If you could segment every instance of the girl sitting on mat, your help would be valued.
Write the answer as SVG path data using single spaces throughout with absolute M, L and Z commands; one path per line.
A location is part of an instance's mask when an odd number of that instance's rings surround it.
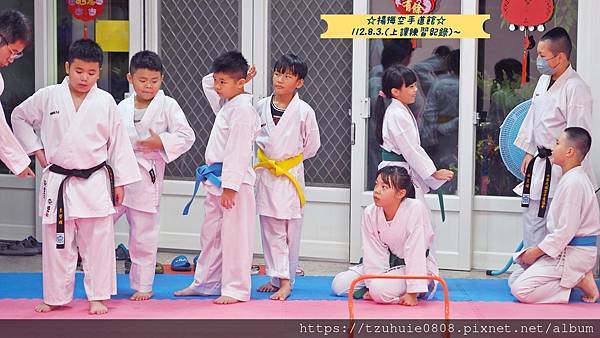
M 365 208 L 361 225 L 363 253 L 362 263 L 336 275 L 332 283 L 332 291 L 339 296 L 346 296 L 353 280 L 365 274 L 372 275 L 401 275 L 414 276 L 439 275 L 437 264 L 430 251 L 434 237 L 429 210 L 423 202 L 414 198 L 415 192 L 411 179 L 406 169 L 398 166 L 385 166 L 377 172 L 373 196 L 374 203 Z M 373 300 L 378 303 L 390 303 L 411 306 L 417 305 L 419 296 L 429 292 L 432 298 L 437 282 L 424 279 L 420 280 L 388 279 L 368 279 L 356 285 L 353 297 Z
M 400 64 L 396 64 L 386 69 L 382 78 L 382 89 L 377 100 L 375 110 L 376 126 L 376 133 L 377 139 L 382 149 L 382 161 L 379 165 L 379 169 L 389 165 L 405 167 L 415 185 L 416 198 L 424 202 L 424 194 L 431 189 L 437 189 L 447 181 L 451 180 L 455 174 L 451 171 L 446 169 L 437 170 L 432 160 L 421 146 L 419 131 L 416 120 L 407 105 L 414 104 L 417 93 L 417 78 L 415 73 L 410 69 Z M 385 109 L 385 98 L 391 99 L 389 106 Z

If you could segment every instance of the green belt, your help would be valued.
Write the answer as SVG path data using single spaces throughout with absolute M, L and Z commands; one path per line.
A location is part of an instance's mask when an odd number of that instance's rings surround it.
M 382 157 L 382 161 L 397 162 L 407 162 L 405 158 L 402 154 L 398 154 L 393 152 L 382 149 L 381 153 Z M 445 209 L 444 204 L 443 193 L 440 189 L 433 191 L 438 195 L 438 199 L 439 203 L 442 222 L 445 222 Z

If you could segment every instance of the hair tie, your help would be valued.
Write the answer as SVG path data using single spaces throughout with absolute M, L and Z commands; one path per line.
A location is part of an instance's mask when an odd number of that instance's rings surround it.
M 379 97 L 386 98 L 386 95 L 385 94 L 381 89 L 378 94 Z

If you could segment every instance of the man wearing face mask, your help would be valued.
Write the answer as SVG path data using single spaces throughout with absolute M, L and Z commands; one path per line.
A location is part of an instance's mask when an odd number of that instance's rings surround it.
M 527 153 L 520 168 L 526 179 L 513 190 L 522 197 L 523 217 L 523 236 L 524 248 L 533 247 L 539 244 L 547 234 L 546 225 L 546 213 L 552 200 L 555 188 L 562 174 L 560 167 L 551 164 L 550 157 L 558 137 L 566 127 L 581 127 L 592 133 L 592 99 L 591 90 L 576 71 L 571 67 L 570 58 L 572 47 L 571 39 L 563 27 L 556 27 L 544 34 L 537 46 L 538 55 L 536 65 L 541 74 L 534 92 L 530 109 L 520 129 L 514 144 Z M 582 165 L 593 184 L 597 189 L 597 184 L 589 156 Z M 523 269 L 519 269 L 511 275 L 511 280 L 519 276 Z
M 0 67 L 6 67 L 22 56 L 25 48 L 31 37 L 31 33 L 29 20 L 21 13 L 15 10 L 5 10 L 0 12 Z M 29 167 L 31 161 L 18 142 L 12 133 L 8 125 L 1 104 L 0 107 L 0 158 L 14 174 L 22 178 L 35 175 Z M 4 88 L 4 81 L 0 73 L 0 96 Z

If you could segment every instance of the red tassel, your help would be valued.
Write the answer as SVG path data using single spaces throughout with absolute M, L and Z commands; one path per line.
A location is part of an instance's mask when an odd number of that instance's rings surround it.
M 87 23 L 84 23 L 83 35 L 83 39 L 88 39 L 88 30 Z
M 527 32 L 525 32 L 524 39 L 522 65 L 521 83 L 523 86 L 526 82 L 527 76 L 527 67 L 528 59 L 527 52 L 529 45 L 529 40 L 527 34 Z
M 417 48 L 417 39 L 411 39 L 412 45 L 413 50 Z

